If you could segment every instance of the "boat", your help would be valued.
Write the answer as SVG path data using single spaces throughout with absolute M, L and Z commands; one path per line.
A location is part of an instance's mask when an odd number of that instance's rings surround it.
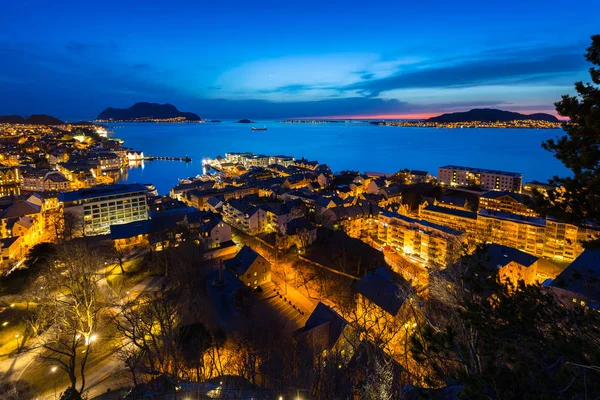
M 268 129 L 265 127 L 252 127 L 252 129 L 251 127 L 252 131 L 265 131 Z

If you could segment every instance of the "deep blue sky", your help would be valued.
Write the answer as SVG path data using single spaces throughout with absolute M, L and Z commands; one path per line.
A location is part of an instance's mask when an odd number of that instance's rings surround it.
M 592 35 L 600 32 L 596 1 L 587 0 L 453 1 L 449 0 L 391 1 L 195 1 L 51 1 L 3 0 L 0 15 L 0 114 L 48 113 L 64 118 L 93 118 L 107 106 L 127 107 L 137 101 L 170 102 L 183 111 L 191 111 L 208 118 L 268 118 L 353 115 L 406 115 L 461 110 L 473 107 L 493 107 L 522 111 L 551 111 L 562 93 L 571 93 L 573 81 L 587 78 L 587 67 L 583 55 Z

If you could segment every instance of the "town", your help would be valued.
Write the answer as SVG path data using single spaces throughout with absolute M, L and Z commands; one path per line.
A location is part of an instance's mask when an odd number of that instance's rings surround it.
M 436 391 L 440 386 L 431 369 L 405 349 L 425 321 L 425 300 L 455 293 L 457 271 L 476 260 L 485 267 L 477 275 L 477 285 L 494 277 L 508 286 L 538 285 L 544 293 L 555 295 L 567 309 L 597 310 L 597 292 L 580 283 L 588 272 L 593 279 L 598 250 L 584 250 L 583 242 L 600 238 L 599 225 L 579 224 L 542 216 L 533 209 L 531 197 L 556 188 L 548 183 L 524 182 L 521 173 L 451 165 L 440 166 L 435 173 L 406 169 L 392 172 L 344 171 L 335 173 L 323 162 L 290 156 L 235 152 L 203 160 L 204 174 L 179 181 L 166 196 L 158 196 L 151 183 L 115 184 L 115 172 L 144 159 L 143 153 L 123 147 L 122 140 L 110 139 L 102 125 L 4 125 L 0 126 L 3 147 L 0 156 L 0 248 L 2 277 L 0 281 L 2 370 L 14 369 L 42 396 L 77 388 L 97 396 L 105 392 L 128 393 L 131 399 L 176 390 L 216 397 L 232 391 L 246 393 L 247 398 L 323 398 L 326 392 L 337 390 L 336 369 L 343 369 L 355 380 L 370 353 L 390 374 L 400 374 L 413 385 Z M 328 378 L 315 385 L 314 364 L 334 367 L 316 370 Z M 78 264 L 66 274 L 59 267 Z M 277 357 L 288 359 L 282 368 Z

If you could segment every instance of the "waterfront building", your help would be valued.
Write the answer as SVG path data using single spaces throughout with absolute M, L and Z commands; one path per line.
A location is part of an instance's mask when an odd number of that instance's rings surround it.
M 58 199 L 63 207 L 65 213 L 73 213 L 83 226 L 83 230 L 86 236 L 91 236 L 110 233 L 110 225 L 123 224 L 148 219 L 147 198 L 148 189 L 141 184 L 116 184 L 112 185 L 105 185 L 69 192 L 59 193 Z
M 522 174 L 520 173 L 502 171 L 450 165 L 438 167 L 438 180 L 442 185 L 453 186 L 479 186 L 484 189 L 501 191 L 505 190 L 520 193 L 522 184 Z

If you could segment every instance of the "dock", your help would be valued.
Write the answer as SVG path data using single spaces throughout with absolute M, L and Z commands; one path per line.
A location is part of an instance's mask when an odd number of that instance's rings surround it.
M 148 156 L 143 158 L 144 161 L 156 161 L 154 160 L 163 161 L 177 161 L 190 162 L 193 160 L 188 156 L 187 155 L 184 157 L 172 157 L 152 156 Z

